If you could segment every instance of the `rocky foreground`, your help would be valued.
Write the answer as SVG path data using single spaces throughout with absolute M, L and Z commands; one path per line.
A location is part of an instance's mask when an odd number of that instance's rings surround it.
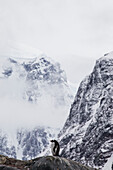
M 26 161 L 17 160 L 13 158 L 11 158 L 4 156 L 0 155 L 0 170 L 97 170 L 89 167 L 87 167 L 82 165 L 74 161 L 68 160 L 64 158 L 58 157 L 48 156 L 44 157 L 40 157 L 32 160 Z

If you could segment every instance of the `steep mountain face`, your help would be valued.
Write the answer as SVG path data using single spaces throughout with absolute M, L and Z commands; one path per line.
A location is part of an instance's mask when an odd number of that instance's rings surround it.
M 36 56 L 32 58 L 14 57 L 9 58 L 1 64 L 0 62 L 0 92 L 1 112 L 0 127 L 1 131 L 0 140 L 0 154 L 3 154 L 12 157 L 25 160 L 34 158 L 44 151 L 49 145 L 49 141 L 58 133 L 58 129 L 64 121 L 69 109 L 71 101 L 73 100 L 73 93 L 69 84 L 68 84 L 65 72 L 61 68 L 59 63 L 53 61 L 53 60 L 42 54 L 37 57 Z M 15 129 L 13 133 L 9 134 L 9 128 Z M 6 126 L 5 133 L 4 130 L 4 126 Z M 59 120 L 59 115 L 61 119 Z
M 0 154 L 8 155 L 12 157 L 16 158 L 16 150 L 14 145 L 10 145 L 9 146 L 7 137 L 1 130 L 0 133 Z
M 36 157 L 45 151 L 50 144 L 50 141 L 51 139 L 56 137 L 56 136 L 55 132 L 59 131 L 59 129 L 55 129 L 47 127 L 39 127 L 35 128 L 30 131 L 31 130 L 26 130 L 24 129 L 18 130 L 17 135 L 18 146 L 17 149 L 17 157 L 23 160 L 28 160 L 32 159 Z
M 38 98 L 39 100 L 42 95 L 48 95 L 52 97 L 55 102 L 56 105 L 63 104 L 61 105 L 66 104 L 72 100 L 73 96 L 73 95 L 67 82 L 67 80 L 65 72 L 60 68 L 60 64 L 51 60 L 51 59 L 46 56 L 42 55 L 35 58 L 28 59 L 18 58 L 10 58 L 6 61 L 2 67 L 3 69 L 1 72 L 1 76 L 2 80 L 4 78 L 12 79 L 12 81 L 16 80 L 24 83 L 24 86 L 22 96 L 23 98 L 29 101 L 38 103 Z
M 69 158 L 93 167 L 97 167 L 101 169 L 111 169 L 113 156 L 113 52 L 106 55 L 98 60 L 97 61 L 92 73 L 82 81 L 80 85 L 74 101 L 71 107 L 69 116 L 62 130 L 59 135 L 61 147 L 62 150 L 61 155 L 67 158 Z
M 13 158 L 16 158 L 24 160 L 28 160 L 32 159 L 36 157 L 46 150 L 46 149 L 49 145 L 51 139 L 56 137 L 55 135 L 55 131 L 57 131 L 60 129 L 54 129 L 47 127 L 34 127 L 36 128 L 29 130 L 31 129 L 21 129 L 16 131 L 18 132 L 13 135 L 16 135 L 11 138 L 9 134 L 8 133 L 6 134 L 2 132 L 0 134 L 0 154 L 3 154 Z

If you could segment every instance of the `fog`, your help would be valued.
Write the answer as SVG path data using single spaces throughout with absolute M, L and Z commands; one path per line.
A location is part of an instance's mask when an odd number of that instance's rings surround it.
M 64 67 L 70 81 L 74 83 L 78 83 L 84 75 L 89 73 L 94 64 L 95 60 L 104 55 L 104 54 L 113 50 L 112 43 L 113 45 L 113 0 L 85 0 L 87 1 L 81 0 L 33 0 L 0 0 L 0 52 L 1 56 L 9 53 L 8 48 L 9 45 L 17 43 L 22 43 L 29 46 L 33 47 L 42 51 L 52 58 L 56 60 L 61 62 Z M 68 64 L 69 58 L 71 66 L 69 70 L 66 66 Z M 79 72 L 83 74 L 82 76 L 78 77 Z M 78 69 L 76 63 L 80 64 Z M 84 60 L 89 61 L 83 63 Z M 83 64 L 81 66 L 81 61 Z
M 25 85 L 24 82 L 20 81 L 5 80 L 0 80 L 0 90 L 1 88 L 0 97 L 0 129 L 4 130 L 5 131 L 12 132 L 18 129 L 19 128 L 27 128 L 31 129 L 37 126 L 46 126 L 56 128 L 61 128 L 63 125 L 67 117 L 69 110 L 69 106 L 65 107 L 67 106 L 56 107 L 54 101 L 51 96 L 47 95 L 40 97 L 37 104 L 33 103 L 31 103 L 22 98 L 24 90 Z
M 62 113 L 64 112 L 65 114 L 66 110 L 67 109 L 58 108 L 60 109 L 55 109 L 52 104 L 46 101 L 45 103 L 44 99 L 41 100 L 38 105 L 34 104 L 31 104 L 24 101 L 17 101 L 9 99 L 3 98 L 4 99 L 0 99 L 1 108 L 0 121 L 0 128 L 6 130 L 10 130 L 17 129 L 21 127 L 26 128 L 33 128 L 37 126 L 45 126 L 58 128 L 62 127 L 62 125 L 66 116 Z
M 66 72 L 68 80 L 78 87 L 79 84 L 85 76 L 89 74 L 92 70 L 96 60 L 108 52 L 113 51 L 113 0 L 70 0 L 0 0 L 0 56 L 1 60 L 5 57 L 10 57 L 13 55 L 17 55 L 22 57 L 22 49 L 20 48 L 20 44 L 25 44 L 27 53 L 26 52 L 26 56 L 34 56 L 32 52 L 30 53 L 28 49 L 32 47 L 37 50 L 41 51 L 56 61 L 60 62 L 61 66 Z M 15 81 L 8 82 L 0 80 L 0 126 L 3 128 L 13 129 L 14 127 L 23 126 L 32 126 L 41 124 L 59 127 L 63 124 L 69 112 L 63 108 L 58 110 L 54 108 L 51 99 L 43 97 L 38 105 L 33 104 L 29 104 L 23 100 L 21 100 L 21 91 L 23 90 L 24 84 L 18 83 L 20 81 L 14 82 Z M 16 51 L 16 48 L 20 50 Z

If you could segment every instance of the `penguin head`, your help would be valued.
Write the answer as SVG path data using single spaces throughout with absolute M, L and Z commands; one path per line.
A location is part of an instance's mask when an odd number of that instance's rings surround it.
M 55 140 L 50 140 L 50 142 L 55 143 Z
M 56 140 L 51 140 L 49 141 L 53 144 L 54 142 L 54 144 L 58 144 L 58 141 Z

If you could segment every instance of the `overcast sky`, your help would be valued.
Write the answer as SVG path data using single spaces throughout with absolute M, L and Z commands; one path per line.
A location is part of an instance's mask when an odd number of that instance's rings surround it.
M 39 49 L 55 60 L 60 62 L 62 66 L 65 70 L 67 74 L 69 80 L 74 83 L 78 83 L 88 74 L 92 71 L 95 61 L 105 53 L 109 52 L 113 50 L 113 0 L 0 0 L 0 54 L 8 52 L 8 47 L 10 43 L 20 43 Z

